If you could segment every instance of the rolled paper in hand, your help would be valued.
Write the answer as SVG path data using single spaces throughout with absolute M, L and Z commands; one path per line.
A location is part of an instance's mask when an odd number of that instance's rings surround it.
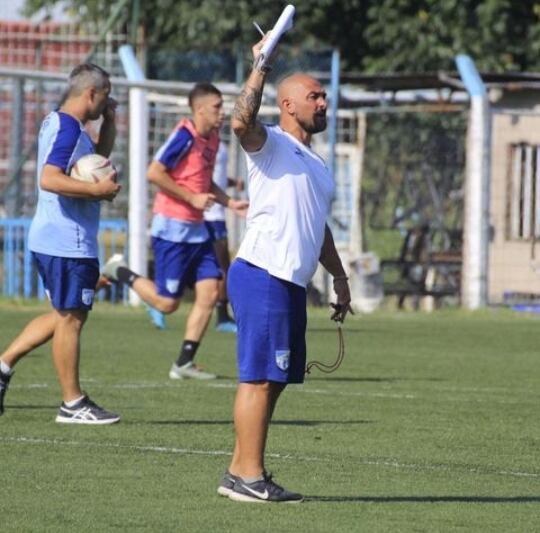
M 284 33 L 293 27 L 293 19 L 295 12 L 295 7 L 290 4 L 285 7 L 270 33 L 266 41 L 262 47 L 257 63 L 261 66 L 264 67 L 267 61 Z

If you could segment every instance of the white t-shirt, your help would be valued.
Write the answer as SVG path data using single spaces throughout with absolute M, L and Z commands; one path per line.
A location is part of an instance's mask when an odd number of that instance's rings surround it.
M 308 284 L 317 267 L 324 238 L 326 218 L 329 214 L 335 188 L 331 175 L 323 160 L 314 152 L 277 126 L 265 126 L 268 138 L 260 151 L 247 153 L 248 185 L 249 205 L 246 233 L 237 256 L 265 270 L 272 275 L 304 287 Z
M 228 163 L 228 153 L 226 143 L 220 142 L 216 156 L 215 166 L 212 179 L 215 184 L 219 186 L 222 190 L 227 191 L 228 175 L 227 169 Z M 225 207 L 222 205 L 216 202 L 208 209 L 204 211 L 204 219 L 208 221 L 225 221 Z

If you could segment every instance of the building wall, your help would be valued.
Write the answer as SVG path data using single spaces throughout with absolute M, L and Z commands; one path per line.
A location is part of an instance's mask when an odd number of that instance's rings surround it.
M 492 239 L 490 243 L 489 252 L 488 295 L 490 304 L 502 303 L 504 292 L 540 293 L 540 270 L 538 274 L 533 270 L 534 263 L 531 259 L 531 240 L 517 240 L 509 238 L 508 218 L 510 197 L 509 188 L 511 160 L 511 145 L 515 143 L 540 144 L 540 113 L 532 111 L 538 103 L 538 96 L 533 102 L 529 94 L 526 99 L 530 106 L 528 110 L 516 110 L 516 106 L 510 111 L 505 111 L 500 106 L 494 109 L 492 117 L 492 153 L 490 207 L 490 221 L 492 228 Z M 540 267 L 540 241 L 536 246 L 537 263 Z

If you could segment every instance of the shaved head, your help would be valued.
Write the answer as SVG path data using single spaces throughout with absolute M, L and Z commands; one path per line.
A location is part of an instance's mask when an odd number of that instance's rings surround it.
M 298 72 L 300 73 L 294 73 L 282 79 L 278 86 L 277 94 L 278 104 L 281 110 L 283 100 L 289 98 L 295 98 L 304 94 L 312 88 L 318 88 L 318 90 L 322 90 L 320 83 L 314 78 L 306 74 Z
M 280 121 L 286 126 L 297 126 L 304 130 L 309 135 L 323 131 L 326 127 L 326 93 L 320 82 L 311 76 L 301 72 L 291 74 L 285 78 L 279 83 L 277 91 L 277 101 L 281 114 Z

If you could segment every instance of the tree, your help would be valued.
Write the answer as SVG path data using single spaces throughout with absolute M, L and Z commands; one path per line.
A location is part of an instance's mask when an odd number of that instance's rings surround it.
M 371 72 L 420 72 L 455 69 L 454 60 L 456 53 L 469 53 L 481 69 L 486 71 L 531 70 L 540 68 L 540 3 L 536 0 L 386 0 L 311 0 L 298 3 L 295 30 L 287 35 L 287 43 L 306 48 L 319 46 L 338 47 L 341 51 L 344 69 Z M 255 20 L 266 29 L 270 28 L 286 3 L 269 0 L 132 0 L 132 6 L 126 10 L 125 23 L 129 23 L 136 2 L 140 9 L 139 23 L 149 47 L 162 49 L 214 51 L 225 46 L 241 46 L 247 49 L 257 37 L 251 21 Z M 78 19 L 104 22 L 119 1 L 99 0 L 26 0 L 28 14 L 63 2 Z
M 496 72 L 512 70 L 537 69 L 540 63 L 538 58 L 540 5 L 530 0 L 515 2 L 511 0 L 425 0 L 421 1 L 383 0 L 370 8 L 366 38 L 370 45 L 370 51 L 364 62 L 364 69 L 373 72 L 385 72 L 408 71 L 412 72 L 435 71 L 442 69 L 454 69 L 454 56 L 459 53 L 468 53 L 473 57 L 481 70 Z

